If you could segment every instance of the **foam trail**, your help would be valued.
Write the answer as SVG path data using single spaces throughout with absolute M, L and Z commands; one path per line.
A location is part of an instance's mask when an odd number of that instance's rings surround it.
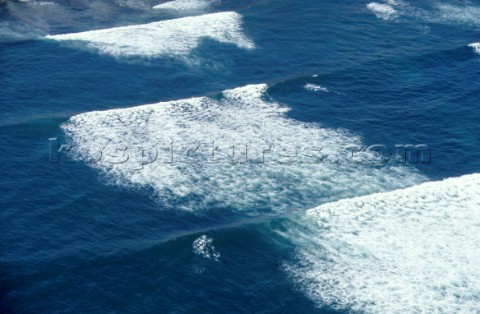
M 217 1 L 213 0 L 174 0 L 172 1 L 171 1 L 154 6 L 153 9 L 165 9 L 178 11 L 199 10 L 203 10 L 209 7 Z
M 99 150 L 103 150 L 103 159 L 90 165 L 101 171 L 110 182 L 121 186 L 151 188 L 162 203 L 187 210 L 197 210 L 227 206 L 234 209 L 256 212 L 263 210 L 292 210 L 350 196 L 362 195 L 377 191 L 408 186 L 424 179 L 407 167 L 374 167 L 350 160 L 349 145 L 361 145 L 361 140 L 345 131 L 329 129 L 316 124 L 303 123 L 287 117 L 288 108 L 269 98 L 267 94 L 267 85 L 259 84 L 228 90 L 215 98 L 203 97 L 146 105 L 124 109 L 85 113 L 73 117 L 62 127 L 77 149 L 76 159 L 87 160 Z M 124 155 L 120 152 L 125 146 L 130 157 L 126 160 L 122 157 L 112 159 L 111 155 Z
M 33 26 L 28 24 L 21 21 L 15 21 L 17 22 L 9 21 L 0 21 L 0 42 L 7 41 L 24 40 L 36 38 L 40 37 L 45 35 L 45 32 L 40 29 L 36 28 Z
M 439 4 L 437 7 L 438 13 L 430 19 L 434 21 L 442 21 L 457 24 L 461 24 L 472 25 L 476 27 L 480 27 L 480 6 L 475 6 L 467 5 L 461 6 L 446 4 Z
M 392 20 L 397 17 L 402 16 L 409 18 L 413 18 L 422 22 L 445 24 L 472 26 L 476 28 L 480 27 L 480 7 L 472 5 L 468 2 L 462 5 L 457 5 L 441 3 L 434 3 L 432 7 L 428 10 L 417 7 L 407 2 L 398 0 L 386 0 L 385 3 L 377 3 L 373 2 L 368 4 L 367 8 L 373 12 L 378 18 L 386 20 Z
M 475 53 L 480 55 L 480 43 L 470 43 L 472 44 L 467 45 L 473 49 Z
M 362 313 L 477 313 L 480 306 L 480 274 L 477 267 L 480 255 L 480 173 L 437 182 L 425 183 L 405 189 L 338 201 L 309 210 L 286 235 L 299 245 L 296 261 L 287 265 L 286 269 L 309 296 L 320 304 Z
M 102 53 L 118 57 L 127 57 L 134 56 L 147 57 L 170 56 L 182 57 L 187 55 L 198 46 L 202 38 L 209 38 L 222 43 L 233 44 L 240 48 L 251 49 L 255 47 L 253 42 L 242 33 L 242 16 L 234 12 L 222 12 L 199 16 L 182 18 L 140 25 L 136 25 L 68 34 L 45 36 L 49 39 L 59 41 L 77 41 L 84 42 L 90 47 Z

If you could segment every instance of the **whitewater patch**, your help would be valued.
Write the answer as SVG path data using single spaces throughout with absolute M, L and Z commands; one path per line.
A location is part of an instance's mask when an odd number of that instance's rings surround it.
M 473 49 L 475 53 L 480 55 L 480 43 L 470 43 L 472 44 L 467 45 Z
M 291 119 L 287 115 L 289 108 L 271 99 L 267 93 L 268 85 L 260 84 L 228 90 L 215 97 L 202 97 L 166 102 L 123 109 L 90 112 L 73 116 L 62 127 L 71 143 L 75 147 L 73 157 L 100 171 L 110 183 L 126 187 L 152 189 L 156 197 L 165 206 L 172 206 L 190 211 L 226 207 L 254 212 L 265 210 L 291 210 L 310 207 L 326 201 L 408 186 L 423 181 L 423 177 L 408 167 L 392 165 L 372 166 L 351 159 L 351 145 L 362 145 L 360 139 L 344 130 L 329 129 L 317 124 L 305 123 Z M 100 159 L 94 157 L 96 151 L 103 153 Z
M 192 245 L 192 249 L 195 254 L 207 259 L 211 259 L 218 262 L 221 256 L 219 252 L 218 252 L 213 244 L 213 239 L 206 236 L 207 235 L 202 235 L 194 241 Z
M 94 49 L 101 53 L 117 57 L 154 57 L 163 56 L 184 57 L 199 45 L 201 39 L 208 38 L 223 43 L 235 45 L 240 48 L 249 49 L 255 49 L 254 43 L 242 33 L 242 16 L 234 12 L 221 12 L 192 17 L 187 17 L 171 20 L 107 29 L 60 35 L 49 35 L 44 38 L 57 41 L 77 41 L 86 43 L 87 47 Z
M 160 9 L 180 11 L 199 10 L 203 10 L 209 7 L 214 4 L 217 0 L 172 0 L 174 1 L 170 1 L 154 6 L 153 9 Z
M 309 84 L 305 84 L 304 87 L 307 90 L 317 92 L 329 92 L 328 88 L 324 87 L 323 87 L 319 85 L 308 83 Z
M 374 13 L 377 17 L 385 20 L 389 20 L 392 19 L 397 16 L 397 12 L 392 5 L 379 3 L 373 3 L 375 2 L 367 4 L 367 8 Z
M 338 201 L 309 210 L 285 235 L 299 246 L 295 262 L 288 263 L 285 267 L 299 287 L 320 305 L 327 305 L 338 309 L 366 313 L 477 313 L 480 306 L 480 274 L 477 269 L 480 255 L 480 173 L 436 182 L 425 183 L 405 189 Z

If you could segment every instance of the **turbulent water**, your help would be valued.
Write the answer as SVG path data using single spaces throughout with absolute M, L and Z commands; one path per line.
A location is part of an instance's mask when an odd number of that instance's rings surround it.
M 0 312 L 7 313 L 283 312 L 314 313 L 477 313 L 480 306 L 480 275 L 477 267 L 480 249 L 480 111 L 477 106 L 480 92 L 480 3 L 474 1 L 430 0 L 417 3 L 400 0 L 372 1 L 264 0 L 259 1 L 201 0 L 88 0 L 64 1 L 0 1 L 0 133 L 2 173 L 0 201 Z

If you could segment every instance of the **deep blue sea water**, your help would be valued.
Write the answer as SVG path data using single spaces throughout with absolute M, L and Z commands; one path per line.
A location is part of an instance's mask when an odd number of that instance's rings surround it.
M 480 42 L 480 2 L 472 1 L 379 2 L 381 11 L 372 10 L 369 1 L 285 0 L 240 1 L 220 0 L 200 8 L 174 11 L 151 8 L 163 1 L 45 1 L 33 0 L 25 2 L 8 1 L 0 5 L 0 166 L 0 313 L 185 313 L 189 312 L 232 313 L 355 313 L 365 300 L 325 300 L 312 298 L 300 281 L 294 279 L 284 265 L 295 262 L 299 244 L 283 236 L 305 210 L 330 201 L 480 172 L 480 57 L 469 44 Z M 268 85 L 268 103 L 288 107 L 291 111 L 266 113 L 255 108 L 250 112 L 266 115 L 258 120 L 233 105 L 232 116 L 223 117 L 221 111 L 207 111 L 203 120 L 191 120 L 191 124 L 202 123 L 197 135 L 212 128 L 222 137 L 230 125 L 210 122 L 207 117 L 238 120 L 240 130 L 248 130 L 252 122 L 263 134 L 237 134 L 248 141 L 280 134 L 281 138 L 294 137 L 298 125 L 307 125 L 323 135 L 322 130 L 332 130 L 327 137 L 354 138 L 366 146 L 380 144 L 391 149 L 400 144 L 424 144 L 431 150 L 431 162 L 398 164 L 393 161 L 381 165 L 349 166 L 337 173 L 333 162 L 322 176 L 297 165 L 263 167 L 260 175 L 235 168 L 205 167 L 197 177 L 180 165 L 176 171 L 186 177 L 177 183 L 177 174 L 147 173 L 137 178 L 122 170 L 94 167 L 76 157 L 62 154 L 58 163 L 49 160 L 51 137 L 62 143 L 93 144 L 99 138 L 117 141 L 96 123 L 86 118 L 70 133 L 64 129 L 70 118 L 79 114 L 203 96 L 211 97 L 222 106 L 230 106 L 230 100 L 220 102 L 222 91 L 262 82 Z M 238 37 L 223 43 L 208 35 L 200 36 L 198 45 L 179 57 L 174 47 L 187 45 L 188 35 L 177 33 L 160 46 L 171 47 L 161 52 L 153 48 L 149 55 L 126 55 L 123 49 L 137 36 L 143 39 L 139 46 L 146 47 L 142 28 L 115 48 L 115 55 L 75 41 L 55 41 L 44 36 L 134 25 L 227 11 L 237 12 L 243 19 L 238 27 L 242 37 L 254 42 L 254 48 L 241 47 Z M 101 118 L 118 122 L 124 135 L 130 132 L 129 118 Z M 164 113 L 153 123 L 180 123 Z M 389 177 L 391 164 L 407 174 Z M 308 135 L 298 136 L 298 142 L 310 146 Z M 387 291 L 377 302 L 391 300 Z M 222 30 L 231 21 L 214 26 Z M 206 245 L 198 247 L 198 240 L 206 240 Z M 433 301 L 423 300 L 427 310 Z M 239 179 L 235 185 L 224 182 Z M 393 313 L 399 307 L 391 303 Z

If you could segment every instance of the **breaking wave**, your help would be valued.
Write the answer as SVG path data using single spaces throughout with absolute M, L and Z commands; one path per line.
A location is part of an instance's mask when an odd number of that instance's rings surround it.
M 203 38 L 208 38 L 222 43 L 233 44 L 240 48 L 249 49 L 255 48 L 254 43 L 242 33 L 242 16 L 234 12 L 222 12 L 200 16 L 180 18 L 140 25 L 136 25 L 68 34 L 46 36 L 45 38 L 57 41 L 77 41 L 85 43 L 88 47 L 105 54 L 117 57 L 154 57 L 163 56 L 184 57 L 197 47 Z
M 352 159 L 349 147 L 362 144 L 359 138 L 345 131 L 326 128 L 317 124 L 305 123 L 291 119 L 287 115 L 289 108 L 267 97 L 267 85 L 259 84 L 225 91 L 218 97 L 201 97 L 122 109 L 84 113 L 73 117 L 62 127 L 76 148 L 76 159 L 88 161 L 98 152 L 103 151 L 103 158 L 87 163 L 102 172 L 112 183 L 128 187 L 151 187 L 162 203 L 166 205 L 175 203 L 175 207 L 193 210 L 231 206 L 236 209 L 257 212 L 263 210 L 293 210 L 327 201 L 411 185 L 425 179 L 409 167 L 397 166 L 371 166 Z
M 338 201 L 309 210 L 288 232 L 283 234 L 299 245 L 295 261 L 287 264 L 285 268 L 292 276 L 295 282 L 318 304 L 365 313 L 476 313 L 480 307 L 480 275 L 478 271 L 480 239 L 479 235 L 480 217 L 480 173 L 437 182 L 425 183 L 405 189 Z

